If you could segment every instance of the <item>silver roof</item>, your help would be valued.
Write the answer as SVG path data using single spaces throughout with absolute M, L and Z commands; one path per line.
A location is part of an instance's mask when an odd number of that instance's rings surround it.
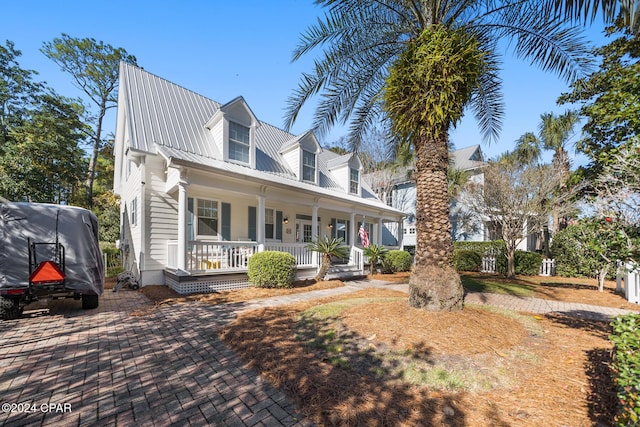
M 335 162 L 339 155 L 324 149 L 318 154 L 319 185 L 300 182 L 284 160 L 280 150 L 297 142 L 305 134 L 297 136 L 262 121 L 256 130 L 256 170 L 223 160 L 210 132 L 205 125 L 220 108 L 221 104 L 130 64 L 122 62 L 120 69 L 120 95 L 125 104 L 118 107 L 125 108 L 130 138 L 128 146 L 137 151 L 159 154 L 171 160 L 184 163 L 190 166 L 217 170 L 232 174 L 249 175 L 263 181 L 292 186 L 322 195 L 359 203 L 397 214 L 401 212 L 387 206 L 377 198 L 365 182 L 361 179 L 361 197 L 345 193 L 342 186 L 335 181 L 328 167 L 329 163 Z

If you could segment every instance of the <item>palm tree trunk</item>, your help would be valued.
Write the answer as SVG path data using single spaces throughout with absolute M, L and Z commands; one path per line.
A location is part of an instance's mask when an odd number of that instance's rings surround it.
M 448 148 L 447 134 L 445 130 L 440 138 L 418 138 L 415 143 L 416 149 L 416 167 L 415 171 L 416 191 L 416 247 L 414 267 L 410 280 L 410 292 L 409 301 L 411 306 L 434 311 L 447 311 L 463 309 L 463 291 L 459 275 L 451 266 L 451 258 L 453 251 L 449 213 L 449 203 L 447 179 L 447 173 L 449 153 Z
M 331 266 L 331 256 L 326 254 L 322 255 L 321 265 L 314 279 L 314 280 L 319 281 L 323 281 Z

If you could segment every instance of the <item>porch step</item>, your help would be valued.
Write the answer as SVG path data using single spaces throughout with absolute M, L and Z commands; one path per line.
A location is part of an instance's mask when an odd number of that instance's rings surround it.
M 327 280 L 336 280 L 351 279 L 366 276 L 366 273 L 361 270 L 356 266 L 349 266 L 337 265 L 331 267 L 325 278 Z

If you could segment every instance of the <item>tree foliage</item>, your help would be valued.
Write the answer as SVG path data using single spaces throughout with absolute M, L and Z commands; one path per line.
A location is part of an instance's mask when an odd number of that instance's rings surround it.
M 92 38 L 75 38 L 64 34 L 50 42 L 45 42 L 41 50 L 46 56 L 60 66 L 63 71 L 71 75 L 76 86 L 86 95 L 98 110 L 91 115 L 86 115 L 84 120 L 92 125 L 90 135 L 92 150 L 89 162 L 85 186 L 86 194 L 86 205 L 91 208 L 93 204 L 94 181 L 97 171 L 99 154 L 104 144 L 103 135 L 103 120 L 108 109 L 115 107 L 117 102 L 117 89 L 120 60 L 136 65 L 136 58 L 128 53 L 122 48 L 115 48 L 110 45 Z
M 591 160 L 591 173 L 596 176 L 608 162 L 610 151 L 640 134 L 640 38 L 624 33 L 615 27 L 608 30 L 610 36 L 619 36 L 609 44 L 599 48 L 595 52 L 602 59 L 598 70 L 586 77 L 578 80 L 572 84 L 572 91 L 564 94 L 558 99 L 560 103 L 578 103 L 580 107 L 579 114 L 587 119 L 583 131 L 584 137 L 579 142 L 579 147 Z
M 33 81 L 36 72 L 20 68 L 17 58 L 22 54 L 8 41 L 6 47 L 0 46 L 0 133 L 0 194 L 11 200 L 22 200 L 35 202 L 74 203 L 86 165 L 80 145 L 84 137 L 85 126 L 81 118 L 83 111 L 82 106 L 75 100 L 65 98 L 57 94 L 43 84 Z

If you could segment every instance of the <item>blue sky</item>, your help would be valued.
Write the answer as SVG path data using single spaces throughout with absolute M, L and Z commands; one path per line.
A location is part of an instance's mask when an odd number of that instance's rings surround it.
M 19 62 L 22 67 L 39 71 L 38 80 L 45 81 L 63 96 L 82 96 L 72 84 L 70 76 L 63 73 L 39 51 L 43 42 L 52 40 L 63 32 L 78 38 L 91 37 L 117 47 L 122 47 L 137 57 L 138 64 L 154 74 L 222 103 L 242 95 L 260 120 L 282 127 L 286 101 L 297 85 L 301 72 L 310 70 L 313 56 L 291 63 L 291 54 L 302 32 L 323 13 L 311 0 L 246 0 L 239 2 L 225 0 L 141 1 L 132 0 L 92 1 L 66 0 L 62 2 L 22 0 L 7 2 L 2 5 L 3 19 L 0 28 L 0 44 L 10 39 L 22 53 Z M 542 72 L 507 53 L 503 73 L 506 115 L 500 142 L 481 146 L 489 158 L 514 147 L 513 142 L 526 131 L 537 131 L 540 114 L 551 111 L 561 113 L 568 107 L 556 107 L 557 98 L 569 85 L 552 74 Z M 469 113 L 450 136 L 458 149 L 482 142 L 473 116 Z M 301 113 L 292 131 L 300 134 L 310 127 L 313 105 L 309 105 Z M 342 128 L 337 128 L 320 140 L 325 145 L 329 145 L 347 132 Z M 587 37 L 602 44 L 602 26 L 600 22 L 587 31 Z M 111 113 L 106 121 L 107 129 L 115 130 L 115 116 Z

